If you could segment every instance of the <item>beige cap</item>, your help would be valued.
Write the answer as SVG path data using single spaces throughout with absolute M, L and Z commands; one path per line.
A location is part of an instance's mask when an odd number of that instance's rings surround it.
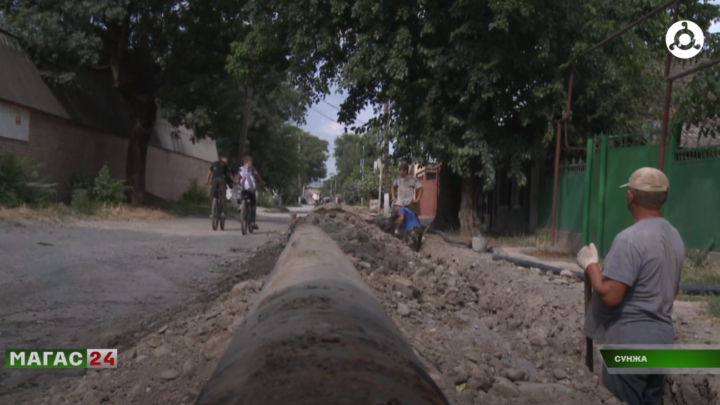
M 666 175 L 661 171 L 657 169 L 649 167 L 645 167 L 637 170 L 630 176 L 629 183 L 619 186 L 622 188 L 629 187 L 638 191 L 653 192 L 664 192 L 669 190 L 669 181 Z

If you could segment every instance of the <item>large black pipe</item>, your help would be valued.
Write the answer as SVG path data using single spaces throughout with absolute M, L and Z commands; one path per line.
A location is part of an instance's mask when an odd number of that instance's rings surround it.
M 298 224 L 254 305 L 237 331 L 226 352 L 196 401 L 197 405 L 238 405 L 383 404 L 432 405 L 449 404 L 442 392 L 424 369 L 422 364 L 353 266 L 334 241 L 316 227 Z
M 555 274 L 559 275 L 564 269 L 546 264 L 545 263 L 528 260 L 512 256 L 505 255 L 495 252 L 493 255 L 493 260 L 496 261 L 501 260 L 509 262 L 525 268 L 536 268 L 545 271 L 549 271 Z M 687 295 L 720 295 L 720 286 L 694 286 L 680 285 L 680 292 Z M 574 277 L 578 278 L 580 280 L 584 280 L 584 273 L 579 271 L 572 271 Z

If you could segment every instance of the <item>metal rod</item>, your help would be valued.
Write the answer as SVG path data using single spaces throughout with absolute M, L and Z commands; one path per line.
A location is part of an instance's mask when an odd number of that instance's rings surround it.
M 609 42 L 623 34 L 636 26 L 644 22 L 656 14 L 666 9 L 678 0 L 669 0 L 651 11 L 651 12 L 642 17 L 638 20 L 632 23 L 626 27 L 606 38 L 600 42 L 577 55 L 576 59 L 589 53 L 604 45 Z
M 669 49 L 666 52 L 666 56 L 664 76 L 666 83 L 666 88 L 664 98 L 661 136 L 658 169 L 663 172 L 664 168 L 665 154 L 668 126 L 669 124 L 670 106 L 672 91 L 672 86 L 673 82 L 670 78 L 670 71 L 672 59 L 672 55 Z M 680 0 L 677 0 L 675 6 L 673 17 L 673 24 L 678 20 L 679 12 L 679 6 Z
M 590 229 L 590 208 L 592 173 L 593 153 L 594 143 L 591 137 L 587 142 L 585 184 L 583 210 L 583 245 L 586 246 L 590 243 L 589 237 Z M 586 336 L 586 365 L 591 373 L 594 367 L 593 352 L 593 340 Z M 585 312 L 587 312 L 592 293 L 592 287 L 589 277 L 583 277 L 584 287 L 584 304 Z
M 674 125 L 671 131 L 671 135 L 668 140 L 668 147 L 666 151 L 666 157 L 667 163 L 665 166 L 665 170 L 669 179 L 672 177 L 672 171 L 674 164 L 674 153 L 677 147 L 677 142 L 680 137 L 682 125 L 678 124 Z M 664 218 L 668 218 L 669 200 L 662 206 L 662 215 Z
M 571 67 L 568 83 L 568 93 L 566 105 L 566 114 L 563 120 L 564 124 L 565 144 L 565 148 L 568 150 L 585 150 L 585 148 L 579 147 L 570 147 L 568 139 L 567 122 L 570 118 L 571 109 L 572 93 L 574 77 L 575 61 L 573 61 Z
M 679 73 L 669 77 L 668 80 L 673 81 L 684 77 L 720 63 L 720 58 L 711 60 L 698 65 L 685 71 Z
M 572 86 L 575 66 L 579 58 L 594 51 L 614 39 L 647 20 L 656 14 L 664 10 L 672 4 L 676 2 L 676 13 L 678 9 L 679 0 L 670 0 L 657 7 L 650 12 L 631 24 L 601 41 L 595 45 L 576 55 L 572 62 L 568 86 L 568 93 L 566 107 L 566 117 L 561 121 L 567 121 L 570 117 L 572 94 Z M 558 121 L 558 133 L 555 164 L 553 200 L 551 234 L 551 245 L 555 244 L 555 233 L 556 227 L 555 220 L 557 205 L 557 187 L 559 171 L 560 137 L 560 124 Z M 569 147 L 567 129 L 567 122 L 565 122 L 565 145 L 568 150 L 579 150 L 583 148 Z
M 604 242 L 603 244 L 604 234 L 605 200 L 606 184 L 607 178 L 606 171 L 607 173 L 608 140 L 608 136 L 602 136 L 601 140 L 600 163 L 600 171 L 598 199 L 598 205 L 599 209 L 598 214 L 597 241 L 597 249 L 600 256 L 603 256 Z
M 561 139 L 562 135 L 561 130 L 561 124 L 559 121 L 557 124 L 556 147 L 554 173 L 553 201 L 552 209 L 551 228 L 551 246 L 555 246 L 556 226 L 556 221 L 557 203 L 558 197 L 557 195 L 558 191 L 559 169 L 561 146 Z
M 301 223 L 294 231 L 278 261 L 251 309 L 239 327 L 218 365 L 196 401 L 196 405 L 222 405 L 383 404 L 447 405 L 448 401 L 398 329 L 337 244 L 317 227 Z

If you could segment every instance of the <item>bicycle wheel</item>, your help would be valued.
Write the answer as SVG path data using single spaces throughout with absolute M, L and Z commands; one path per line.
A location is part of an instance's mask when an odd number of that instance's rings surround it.
M 219 217 L 218 204 L 217 198 L 214 198 L 212 202 L 212 218 L 211 223 L 212 221 L 212 228 L 215 232 L 216 231 L 218 227 L 218 222 Z
M 219 218 L 220 225 L 220 229 L 223 230 L 225 229 L 225 216 L 220 215 L 220 220 Z
M 247 221 L 247 216 L 246 214 L 248 210 L 247 203 L 244 199 L 241 204 L 241 230 L 243 235 L 247 234 L 247 232 L 249 225 Z

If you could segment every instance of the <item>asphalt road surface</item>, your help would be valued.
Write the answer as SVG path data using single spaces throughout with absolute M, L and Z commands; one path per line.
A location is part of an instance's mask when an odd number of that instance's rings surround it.
M 85 348 L 110 345 L 122 345 L 122 335 L 133 326 L 140 329 L 135 334 L 150 333 L 137 324 L 143 316 L 173 309 L 202 296 L 208 286 L 221 277 L 213 268 L 220 262 L 239 259 L 287 228 L 289 214 L 268 214 L 258 215 L 260 229 L 253 234 L 242 235 L 239 222 L 228 219 L 225 231 L 212 231 L 209 218 L 190 218 L 145 222 L 107 222 L 68 226 L 37 224 L 11 226 L 0 222 L 0 358 L 4 364 L 4 348 Z M 25 389 L 41 386 L 61 376 L 71 376 L 71 370 L 8 370 L 3 367 L 0 371 L 0 404 Z

